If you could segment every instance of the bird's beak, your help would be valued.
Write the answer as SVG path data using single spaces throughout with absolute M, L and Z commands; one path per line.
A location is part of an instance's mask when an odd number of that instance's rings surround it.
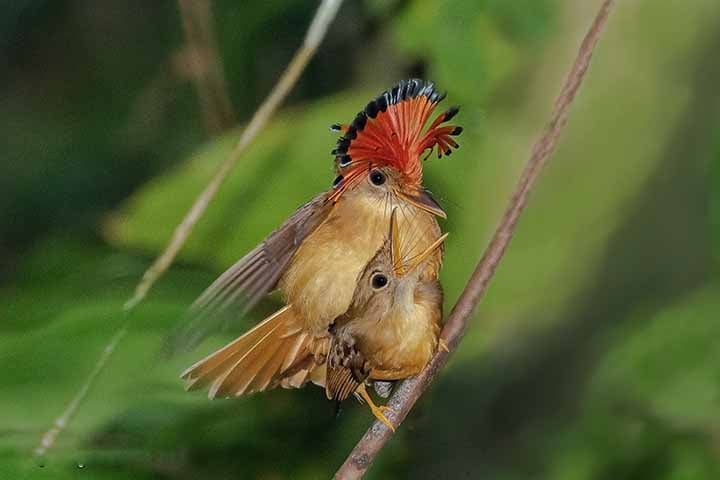
M 443 209 L 431 195 L 428 191 L 422 188 L 418 188 L 409 192 L 398 190 L 396 191 L 397 195 L 413 205 L 425 211 L 445 219 L 447 218 L 447 216 Z
M 411 263 L 406 267 L 406 272 L 411 272 L 420 265 L 441 246 L 448 235 L 447 232 L 440 237 L 431 245 L 427 249 L 417 256 L 415 258 L 411 259 Z

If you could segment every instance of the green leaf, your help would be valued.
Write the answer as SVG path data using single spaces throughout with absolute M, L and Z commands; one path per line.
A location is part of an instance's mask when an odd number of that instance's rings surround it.
M 625 327 L 618 330 L 614 335 L 616 347 L 611 350 L 596 374 L 591 393 L 600 396 L 605 392 L 611 395 L 642 399 L 652 405 L 659 414 L 701 423 L 720 414 L 720 371 L 717 367 L 720 363 L 720 321 L 720 285 L 715 284 L 693 294 L 667 309 L 647 318 L 647 312 L 641 311 L 625 321 Z
M 298 207 L 323 190 L 328 189 L 333 179 L 331 150 L 338 135 L 328 130 L 329 125 L 338 121 L 348 121 L 366 101 L 366 95 L 355 98 L 331 98 L 306 107 L 284 112 L 269 124 L 241 158 L 192 234 L 182 254 L 183 259 L 214 265 L 217 269 L 227 266 L 260 241 Z M 210 143 L 173 171 L 152 181 L 131 198 L 124 208 L 107 222 L 105 231 L 111 244 L 157 252 L 164 247 L 175 227 L 222 162 L 229 156 L 240 132 L 235 130 L 218 140 Z
M 717 367 L 720 363 L 720 325 L 716 320 L 720 315 L 720 285 L 715 284 L 694 293 L 648 319 L 646 312 L 637 312 L 610 340 L 611 347 L 594 375 L 575 422 L 560 434 L 547 450 L 552 457 L 551 478 L 565 479 L 586 478 L 637 478 L 660 479 L 689 478 L 717 478 L 720 472 L 714 447 L 717 435 L 712 424 L 720 412 L 720 372 Z

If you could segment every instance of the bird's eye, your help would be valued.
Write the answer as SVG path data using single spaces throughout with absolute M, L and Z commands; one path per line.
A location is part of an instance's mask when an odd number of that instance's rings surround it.
M 374 185 L 379 186 L 385 183 L 386 179 L 386 177 L 381 171 L 377 170 L 372 170 L 369 176 L 370 180 Z
M 388 280 L 387 276 L 381 273 L 374 274 L 371 280 L 373 289 L 378 290 L 382 289 L 383 288 L 388 284 Z

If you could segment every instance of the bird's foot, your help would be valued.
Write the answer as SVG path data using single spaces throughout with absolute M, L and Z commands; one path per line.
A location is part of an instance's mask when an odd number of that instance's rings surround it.
M 386 406 L 377 406 L 372 399 L 366 389 L 364 384 L 361 384 L 356 391 L 356 392 L 367 404 L 376 418 L 378 420 L 388 427 L 391 431 L 395 432 L 395 427 L 385 414 L 387 412 L 392 412 L 392 409 Z
M 390 408 L 385 406 L 378 406 L 370 404 L 371 411 L 376 418 L 378 420 L 388 427 L 391 431 L 395 432 L 395 428 L 391 421 L 387 417 L 384 413 L 393 411 Z
M 440 338 L 438 342 L 439 349 L 447 353 L 451 352 L 450 351 L 448 346 L 444 339 Z

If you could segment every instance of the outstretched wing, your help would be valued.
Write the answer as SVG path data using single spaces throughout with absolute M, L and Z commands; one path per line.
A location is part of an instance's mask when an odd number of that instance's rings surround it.
M 233 265 L 208 287 L 192 305 L 187 320 L 179 330 L 172 335 L 170 342 L 171 351 L 192 349 L 204 338 L 206 334 L 218 326 L 226 315 L 228 308 L 232 307 L 233 318 L 244 315 L 251 309 L 269 292 L 275 288 L 280 278 L 287 268 L 294 254 L 305 239 L 320 225 L 326 220 L 335 203 L 328 199 L 329 193 L 324 192 L 299 208 L 289 219 L 273 232 L 255 248 Z

